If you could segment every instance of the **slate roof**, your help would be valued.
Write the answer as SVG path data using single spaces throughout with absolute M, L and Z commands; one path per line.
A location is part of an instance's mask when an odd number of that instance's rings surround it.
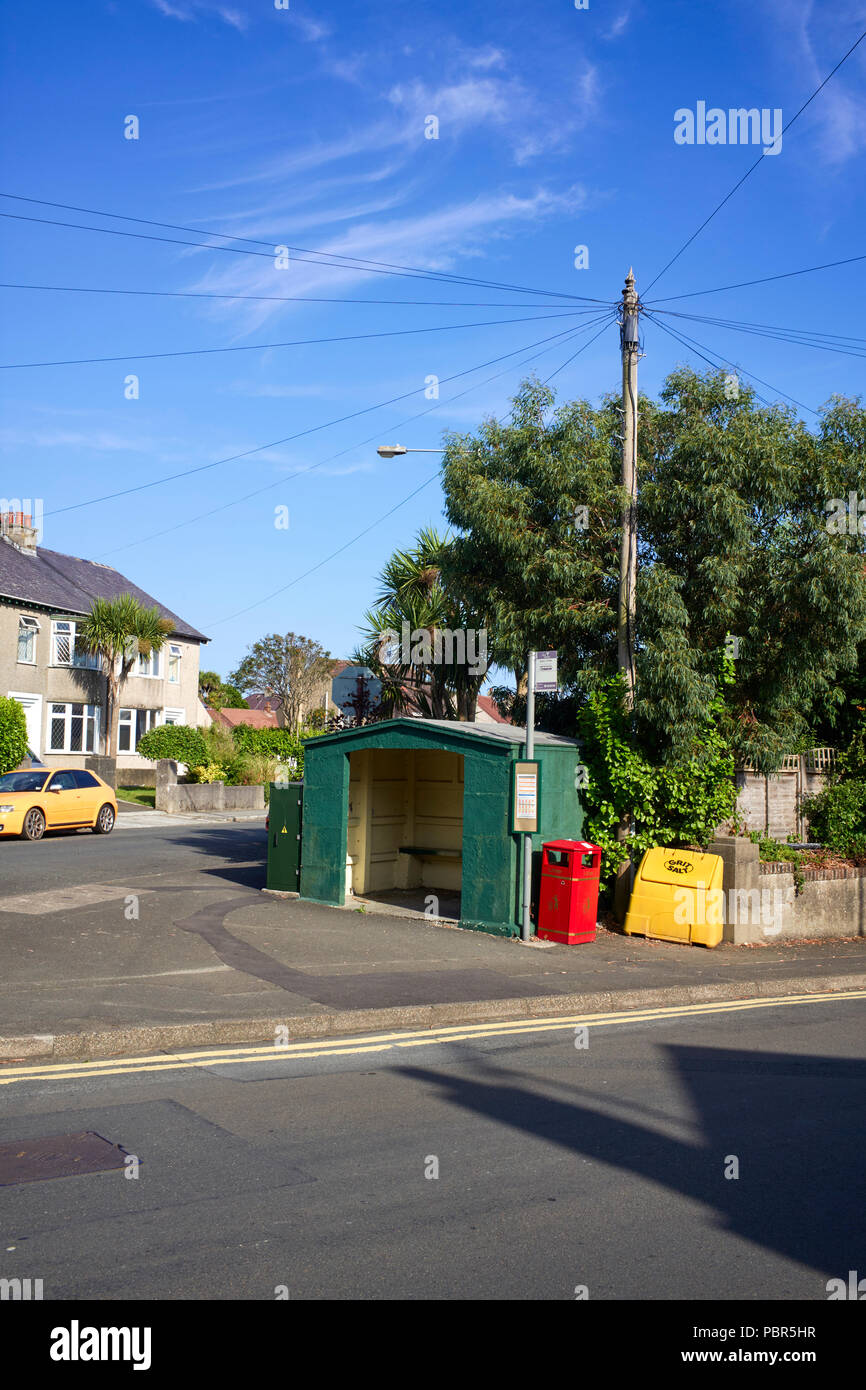
M 173 622 L 173 635 L 200 641 L 210 640 L 113 568 L 106 565 L 39 548 L 35 554 L 25 553 L 4 539 L 0 538 L 0 601 L 7 599 L 48 609 L 55 612 L 86 615 L 95 597 L 111 599 L 128 592 L 146 607 L 156 607 L 161 616 Z

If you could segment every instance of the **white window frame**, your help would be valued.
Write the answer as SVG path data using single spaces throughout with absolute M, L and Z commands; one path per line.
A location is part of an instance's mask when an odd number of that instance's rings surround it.
M 83 651 L 79 654 L 76 649 L 78 644 L 78 623 L 72 619 L 56 619 L 52 621 L 51 636 L 51 665 L 56 667 L 71 668 L 99 669 L 101 663 L 99 657 L 94 653 Z M 58 639 L 60 635 L 68 636 L 70 643 L 70 661 L 61 661 L 58 656 Z
M 40 630 L 40 623 L 36 618 L 29 615 L 19 615 L 18 641 L 17 648 L 17 664 L 37 665 L 37 650 L 38 634 Z M 21 656 L 21 639 L 24 634 L 29 634 L 31 642 L 32 657 Z
M 184 725 L 186 722 L 185 709 L 170 708 L 166 707 L 162 713 L 162 723 L 168 725 Z
M 153 679 L 161 679 L 161 671 L 160 652 L 153 650 L 149 653 L 138 653 L 134 674 L 138 677 Z
M 164 712 L 156 708 L 124 707 L 119 709 L 118 720 L 118 734 L 117 753 L 132 754 L 137 753 L 138 742 L 143 735 L 164 722 Z M 120 730 L 129 731 L 130 748 L 120 748 Z
M 100 706 L 79 702 L 48 701 L 46 736 L 46 753 L 63 753 L 81 755 L 98 753 L 100 744 Z M 71 731 L 73 718 L 83 718 L 81 749 L 71 749 Z M 54 721 L 63 718 L 63 747 L 57 747 L 52 742 Z M 73 711 L 76 707 L 82 710 L 82 715 L 74 715 Z M 90 733 L 90 743 L 88 747 L 88 729 Z
M 168 647 L 167 676 L 167 682 L 174 684 L 181 684 L 182 647 L 176 643 L 170 643 Z M 174 670 L 175 674 L 171 674 Z

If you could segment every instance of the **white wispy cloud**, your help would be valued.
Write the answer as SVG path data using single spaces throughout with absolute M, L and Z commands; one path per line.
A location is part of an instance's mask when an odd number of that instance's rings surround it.
M 154 7 L 165 16 L 183 22 L 195 22 L 201 17 L 215 16 L 231 27 L 241 32 L 245 31 L 250 22 L 248 14 L 233 6 L 227 5 L 217 0 L 150 0 Z
M 775 43 L 781 35 L 785 65 L 789 72 L 801 73 L 803 92 L 817 87 L 850 44 L 856 26 L 863 23 L 863 6 L 860 0 L 833 0 L 832 4 L 817 5 L 811 0 L 792 6 L 789 0 L 763 0 L 773 26 Z M 866 71 L 866 54 L 862 45 L 823 89 L 802 118 L 804 135 L 810 126 L 816 131 L 823 163 L 832 167 L 846 163 L 866 149 L 866 98 L 863 94 Z M 796 127 L 789 140 L 797 140 L 798 131 Z M 794 112 L 785 110 L 785 120 Z
M 556 216 L 572 216 L 590 204 L 591 194 L 580 184 L 559 191 L 541 187 L 525 196 L 510 192 L 496 192 L 406 217 L 356 223 L 341 235 L 327 237 L 328 248 L 334 255 L 450 271 L 465 258 L 485 255 L 492 241 L 512 236 L 520 227 Z M 214 266 L 189 289 L 213 293 L 339 295 L 360 283 L 369 286 L 370 278 L 360 267 L 323 265 L 293 259 L 287 269 L 277 273 L 271 260 L 250 257 Z M 241 319 L 240 333 L 246 333 L 292 305 L 269 302 L 249 303 L 215 301 L 208 311 L 212 317 Z
M 632 12 L 630 6 L 614 19 L 609 27 L 604 33 L 602 37 L 609 41 L 617 38 L 624 32 L 630 21 Z

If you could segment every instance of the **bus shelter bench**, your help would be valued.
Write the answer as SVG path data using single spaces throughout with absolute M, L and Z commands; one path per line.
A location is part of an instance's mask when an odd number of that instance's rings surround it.
M 462 861 L 462 854 L 460 850 L 418 846 L 399 847 L 398 853 L 418 857 L 436 857 Z

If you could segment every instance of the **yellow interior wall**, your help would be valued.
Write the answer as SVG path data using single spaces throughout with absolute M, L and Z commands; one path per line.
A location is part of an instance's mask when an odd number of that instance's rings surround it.
M 453 850 L 457 857 L 462 851 L 463 801 L 463 758 L 457 754 L 439 750 L 383 750 L 369 749 L 350 754 L 347 886 L 356 894 L 387 891 L 394 888 L 427 887 L 460 891 L 462 872 L 461 860 L 423 859 L 398 853 L 401 846 L 414 845 Z
M 412 843 L 422 846 L 452 850 L 459 856 L 462 852 L 463 818 L 463 792 L 464 760 L 459 754 L 437 750 L 416 750 L 414 754 L 415 764 L 415 822 Z M 449 860 L 437 859 L 413 860 L 418 867 L 420 886 L 456 891 L 460 890 L 462 879 L 462 863 L 460 859 Z

